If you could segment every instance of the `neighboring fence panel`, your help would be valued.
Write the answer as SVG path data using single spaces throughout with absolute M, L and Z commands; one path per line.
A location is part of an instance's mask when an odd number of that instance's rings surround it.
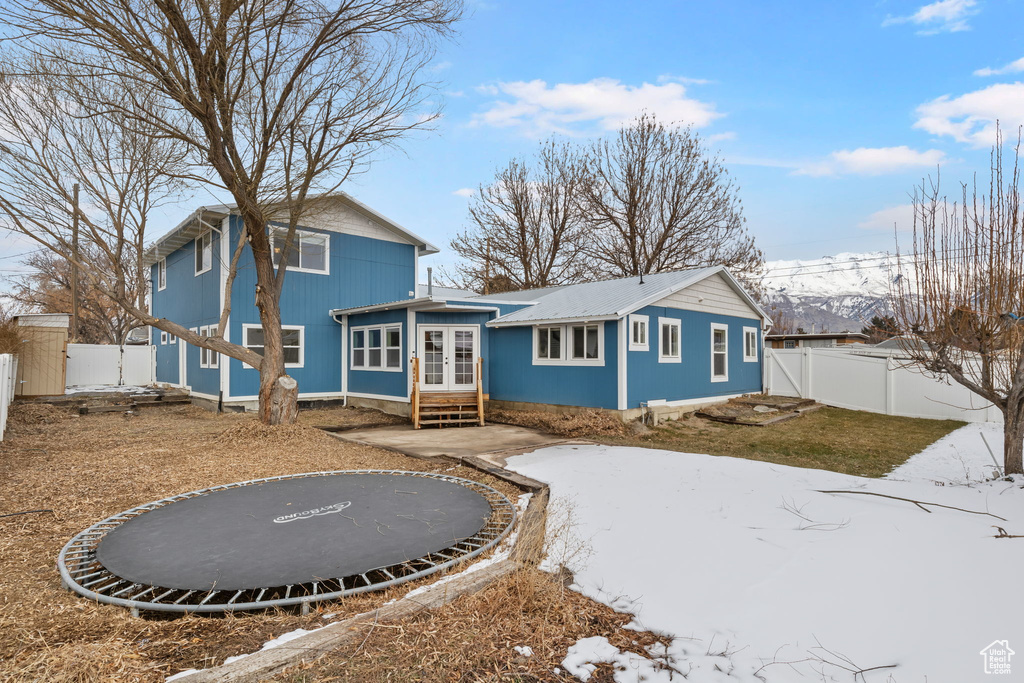
M 954 419 L 972 422 L 1002 421 L 1001 411 L 956 382 L 938 380 L 905 361 L 859 355 L 848 349 L 805 348 L 788 350 L 765 349 L 765 391 L 776 395 L 809 398 L 833 406 L 886 414 L 937 419 Z
M 67 365 L 66 386 L 101 385 L 147 385 L 155 381 L 155 347 L 147 345 L 141 346 L 128 346 L 81 344 L 67 344 Z
M 18 359 L 11 354 L 0 354 L 0 440 L 2 440 L 5 432 L 9 406 L 14 399 L 16 386 Z

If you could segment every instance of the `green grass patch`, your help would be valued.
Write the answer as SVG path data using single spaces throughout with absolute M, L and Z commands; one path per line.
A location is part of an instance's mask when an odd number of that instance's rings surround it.
M 743 458 L 799 467 L 829 470 L 840 473 L 869 477 L 883 476 L 932 443 L 965 424 L 959 421 L 909 418 L 827 407 L 790 420 L 764 427 L 725 424 L 695 417 L 667 422 L 642 435 L 618 437 L 600 436 L 597 440 L 607 443 Z

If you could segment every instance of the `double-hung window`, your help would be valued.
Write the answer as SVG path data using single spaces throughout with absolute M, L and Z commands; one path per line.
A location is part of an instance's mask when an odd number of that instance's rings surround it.
M 354 327 L 351 331 L 351 368 L 358 370 L 400 371 L 402 366 L 402 324 L 397 324 L 372 326 Z
M 157 290 L 165 290 L 167 283 L 167 270 L 166 257 L 158 262 L 157 271 Z
M 199 275 L 212 269 L 212 254 L 213 250 L 212 241 L 212 231 L 208 230 L 195 239 L 195 274 Z
M 161 331 L 160 334 L 160 344 L 165 346 L 168 342 L 168 333 L 165 331 Z
M 604 322 L 557 325 L 545 325 L 534 328 L 533 352 L 533 365 L 604 365 L 603 346 Z
M 282 326 L 282 344 L 285 367 L 300 368 L 304 366 L 304 326 Z M 265 345 L 265 335 L 261 326 L 245 324 L 243 328 L 243 346 L 263 356 Z M 252 367 L 245 364 L 243 367 Z
M 641 315 L 629 315 L 630 329 L 629 350 L 636 351 L 649 351 L 648 333 L 649 317 Z
M 681 362 L 681 320 L 673 318 L 659 318 L 659 363 L 677 363 Z
M 722 382 L 728 380 L 728 326 L 723 324 L 712 323 L 711 328 L 711 382 Z
M 744 362 L 755 362 L 758 360 L 757 337 L 757 328 L 749 327 L 743 327 L 744 339 Z
M 329 236 L 325 234 L 295 230 L 291 244 L 287 242 L 288 232 L 287 228 L 273 228 L 271 233 L 272 241 L 273 262 L 276 267 L 280 265 L 282 254 L 286 254 L 285 258 L 288 270 L 311 273 L 328 274 L 329 270 Z
M 219 367 L 219 354 L 216 352 L 204 347 L 200 347 L 200 368 L 206 368 L 215 369 Z M 216 337 L 218 333 L 218 326 L 214 325 L 210 326 L 204 326 L 199 328 L 199 337 Z

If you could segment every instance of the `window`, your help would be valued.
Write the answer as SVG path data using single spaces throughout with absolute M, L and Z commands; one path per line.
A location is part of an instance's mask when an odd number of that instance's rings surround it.
M 329 250 L 329 236 L 324 234 L 295 231 L 293 244 L 289 245 L 286 261 L 288 270 L 293 270 L 301 272 L 328 274 Z M 288 229 L 276 228 L 272 230 L 273 262 L 275 267 L 280 265 L 281 255 L 286 249 Z
M 282 326 L 282 343 L 285 367 L 304 367 L 304 326 Z M 243 328 L 243 345 L 262 356 L 264 352 L 265 338 L 262 326 L 245 324 Z M 246 364 L 242 367 L 251 367 Z
M 351 369 L 367 370 L 400 371 L 402 367 L 402 324 L 387 325 L 351 328 Z
M 208 230 L 195 239 L 195 274 L 199 275 L 208 271 L 212 268 L 212 231 Z
M 794 340 L 784 340 L 783 344 L 783 348 L 786 349 L 795 349 L 796 347 L 796 341 Z
M 681 362 L 681 351 L 680 332 L 681 324 L 680 320 L 672 318 L 659 318 L 659 362 L 664 363 L 677 363 Z
M 165 346 L 168 342 L 168 333 L 165 331 L 161 331 L 160 336 L 160 344 Z
M 168 333 L 168 344 L 172 345 L 176 343 L 177 339 L 175 335 Z
M 629 316 L 630 326 L 630 331 L 629 350 L 640 351 L 649 351 L 648 332 L 648 326 L 649 320 L 648 316 L 634 315 Z
M 562 336 L 562 326 L 555 327 L 537 327 L 536 334 L 537 347 L 535 357 L 544 360 L 562 360 L 561 340 Z
M 159 260 L 157 268 L 157 286 L 158 290 L 165 290 L 167 282 L 166 259 L 167 258 Z
M 534 350 L 533 365 L 604 365 L 603 352 L 604 323 L 583 323 L 577 324 L 536 327 L 534 333 Z
M 712 323 L 711 328 L 711 352 L 712 357 L 711 368 L 711 381 L 714 382 L 728 381 L 728 329 L 726 325 Z
M 749 327 L 743 327 L 744 339 L 744 362 L 756 362 L 758 359 L 757 338 L 758 340 L 757 328 Z
M 215 369 L 219 367 L 219 354 L 207 348 L 200 347 L 200 367 Z M 204 326 L 199 328 L 199 337 L 216 337 L 218 328 L 215 324 L 214 326 Z

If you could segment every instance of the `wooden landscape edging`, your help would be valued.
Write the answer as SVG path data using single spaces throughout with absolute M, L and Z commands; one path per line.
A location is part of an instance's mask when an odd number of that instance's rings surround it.
M 500 560 L 480 570 L 429 585 L 413 596 L 407 596 L 378 608 L 323 627 L 274 648 L 253 653 L 231 663 L 203 670 L 175 679 L 184 683 L 243 682 L 263 680 L 287 668 L 313 660 L 326 653 L 354 644 L 358 646 L 367 639 L 377 624 L 391 623 L 407 619 L 425 610 L 437 609 L 461 597 L 479 592 L 495 581 L 516 571 L 536 564 L 541 560 L 549 487 L 543 483 L 493 465 L 477 457 L 455 458 L 440 456 L 446 459 L 465 464 L 504 480 L 533 494 L 525 511 L 519 519 L 513 532 L 518 534 L 507 559 Z M 473 565 L 466 562 L 464 569 Z

